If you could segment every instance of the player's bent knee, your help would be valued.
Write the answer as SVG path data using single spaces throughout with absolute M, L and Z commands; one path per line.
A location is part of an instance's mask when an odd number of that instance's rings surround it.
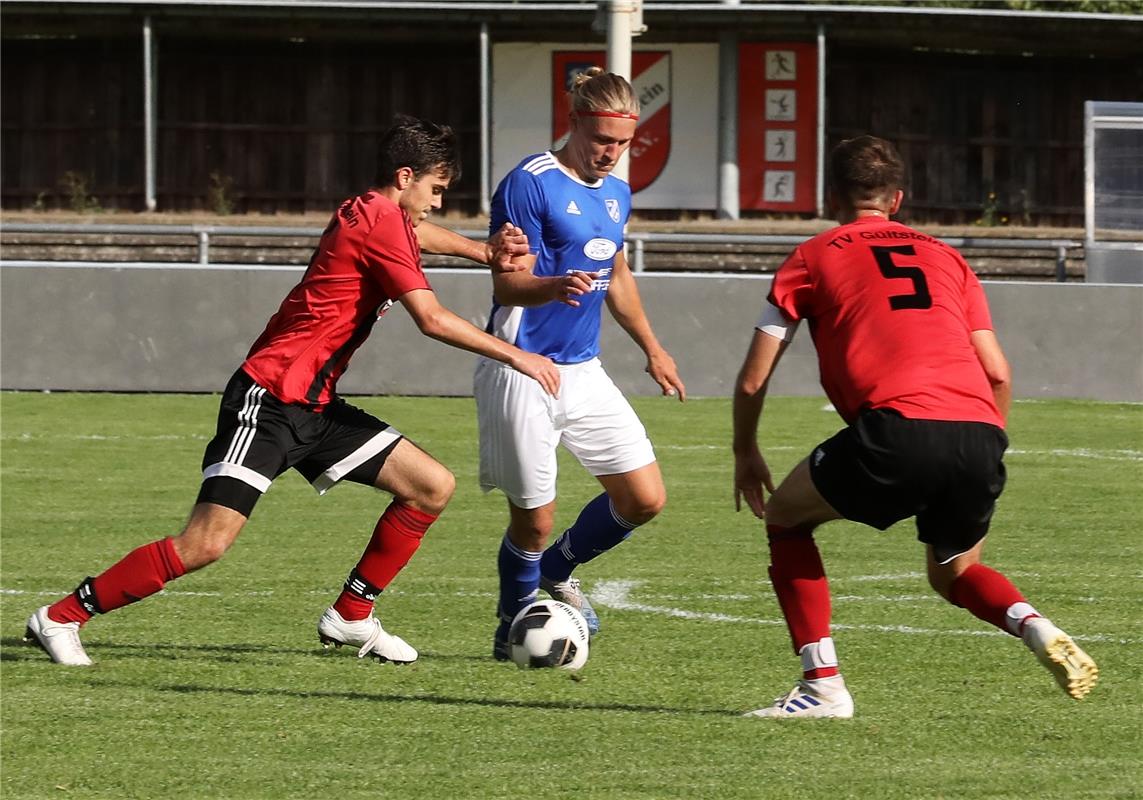
M 927 576 L 929 584 L 934 591 L 944 599 L 951 602 L 952 586 L 963 570 L 948 564 L 929 563 L 927 571 Z
M 546 548 L 552 531 L 552 525 L 527 525 L 513 524 L 509 533 L 509 537 L 514 544 L 530 552 L 538 552 Z
M 814 517 L 805 507 L 787 500 L 787 496 L 780 489 L 766 502 L 765 517 L 768 524 L 791 530 L 803 527 L 809 527 L 811 531 L 813 526 L 809 521 Z
M 631 508 L 622 510 L 617 508 L 617 512 L 626 520 L 636 525 L 644 525 L 652 520 L 661 513 L 666 503 L 665 494 L 654 498 L 648 498 L 638 502 Z
M 623 494 L 618 497 L 612 496 L 612 503 L 616 514 L 631 524 L 638 526 L 645 524 L 660 514 L 665 506 L 667 498 L 665 488 L 661 486 L 654 490 Z
M 172 539 L 172 543 L 181 561 L 188 571 L 199 569 L 220 559 L 234 542 L 247 521 L 247 516 L 230 508 L 212 503 L 199 503 L 195 507 L 185 528 L 180 534 Z
M 455 492 L 456 480 L 452 472 L 434 460 L 425 462 L 417 468 L 416 477 L 412 480 L 403 480 L 397 485 L 379 483 L 380 487 L 392 493 L 397 500 L 430 514 L 438 515 L 443 512 Z
M 180 559 L 188 571 L 197 570 L 221 559 L 234 540 L 234 536 L 222 535 L 214 535 L 204 532 L 188 531 L 174 538 L 173 544 Z
M 450 501 L 456 489 L 456 479 L 452 472 L 442 467 L 439 474 L 434 481 L 434 485 L 425 499 L 426 511 L 439 515 L 445 508 Z

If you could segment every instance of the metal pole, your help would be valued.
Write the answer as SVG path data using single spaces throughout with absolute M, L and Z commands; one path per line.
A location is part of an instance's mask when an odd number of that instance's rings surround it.
M 825 181 L 824 170 L 826 156 L 825 151 L 825 144 L 826 84 L 826 47 L 825 28 L 824 24 L 819 24 L 817 31 L 817 57 L 818 74 L 817 89 L 816 172 L 815 189 L 816 213 L 818 218 L 824 218 L 826 214 L 824 195 L 824 185 Z
M 198 263 L 204 265 L 209 263 L 209 232 L 205 230 L 200 230 L 197 232 L 198 246 Z
M 631 81 L 632 26 L 631 19 L 636 5 L 630 0 L 600 0 L 607 3 L 607 70 Z M 615 166 L 612 174 L 625 181 L 629 180 L 630 154 Z
M 1084 184 L 1085 246 L 1094 239 L 1094 209 L 1095 203 L 1094 182 L 1095 178 L 1094 151 L 1094 106 L 1093 101 L 1084 101 Z
M 719 33 L 719 65 L 718 146 L 718 197 L 717 218 L 736 220 L 740 217 L 739 179 L 740 175 L 737 150 L 738 138 L 737 124 L 738 118 L 738 35 L 736 30 L 724 30 Z
M 644 241 L 641 237 L 633 240 L 628 239 L 629 243 L 633 241 L 633 246 L 632 271 L 636 273 L 641 273 L 645 270 L 644 254 L 645 250 L 644 245 Z
M 156 192 L 156 117 L 154 40 L 151 16 L 144 16 L 143 25 L 144 131 L 144 198 L 146 211 L 155 211 L 157 207 Z
M 491 104 L 490 91 L 490 42 L 489 27 L 487 23 L 481 23 L 479 39 L 479 76 L 480 110 L 479 133 L 480 165 L 480 212 L 487 216 L 490 212 L 490 195 L 491 191 L 490 174 L 490 108 Z

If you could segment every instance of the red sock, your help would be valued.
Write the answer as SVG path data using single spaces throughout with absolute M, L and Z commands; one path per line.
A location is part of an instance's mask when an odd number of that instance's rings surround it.
M 769 573 L 777 597 L 788 626 L 795 653 L 800 654 L 803 648 L 830 636 L 831 604 L 828 583 L 818 549 L 814 541 L 811 528 L 789 528 L 768 524 L 767 529 L 771 558 Z M 837 667 L 821 667 L 805 673 L 805 678 L 820 678 L 838 674 Z
M 1039 615 L 1025 603 L 1025 599 L 1016 587 L 1002 574 L 980 563 L 971 566 L 955 579 L 950 588 L 949 599 L 955 605 L 965 608 L 976 617 L 993 625 L 1007 633 L 1018 636 L 1025 618 Z M 1008 610 L 1017 604 L 1023 604 L 1029 613 L 1022 615 L 1023 619 L 1013 620 L 1016 631 L 1008 624 Z
M 51 606 L 48 611 L 48 617 L 57 622 L 86 622 L 96 613 L 105 613 L 142 599 L 161 590 L 166 582 L 185 574 L 186 570 L 173 545 L 172 539 L 168 537 L 137 548 L 97 577 L 87 579 L 71 594 Z
M 371 539 L 357 566 L 350 574 L 340 595 L 334 604 L 334 608 L 346 620 L 363 620 L 371 614 L 377 593 L 384 589 L 408 562 L 419 547 L 427 530 L 438 517 L 403 504 L 393 501 L 378 521 Z

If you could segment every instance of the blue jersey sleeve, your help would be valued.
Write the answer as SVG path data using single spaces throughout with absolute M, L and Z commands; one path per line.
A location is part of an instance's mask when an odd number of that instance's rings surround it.
M 492 198 L 490 222 L 490 234 L 499 229 L 505 222 L 509 222 L 521 228 L 528 237 L 530 253 L 536 254 L 540 251 L 543 238 L 543 225 L 546 214 L 547 202 L 545 195 L 535 175 L 517 167 L 502 180 Z

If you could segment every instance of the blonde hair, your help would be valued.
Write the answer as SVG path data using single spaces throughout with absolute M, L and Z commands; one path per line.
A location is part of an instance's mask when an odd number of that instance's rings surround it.
M 587 113 L 609 113 L 627 115 L 637 118 L 640 112 L 640 105 L 629 82 L 621 76 L 608 72 L 597 66 L 592 66 L 575 76 L 569 93 L 571 109 L 576 112 Z

